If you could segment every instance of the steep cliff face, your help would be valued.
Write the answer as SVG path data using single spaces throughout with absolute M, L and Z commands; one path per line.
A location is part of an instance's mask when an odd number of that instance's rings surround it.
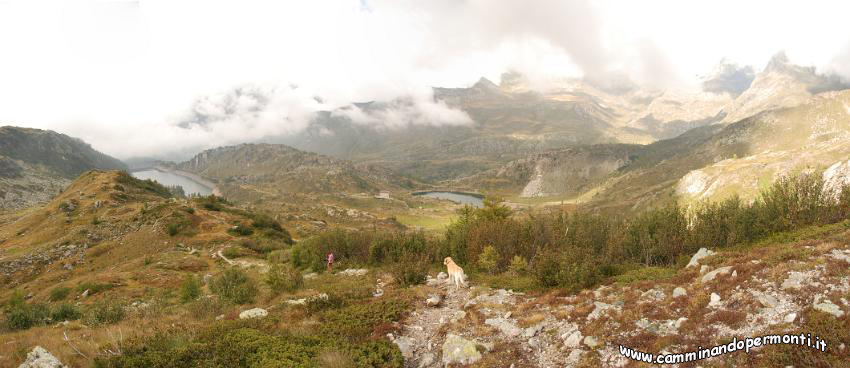
M 536 154 L 523 159 L 512 161 L 500 168 L 452 182 L 451 185 L 500 192 L 506 195 L 517 195 L 525 197 L 574 196 L 597 185 L 608 176 L 629 164 L 641 147 L 637 145 L 611 144 L 578 147 Z
M 121 161 L 97 151 L 81 140 L 51 131 L 35 129 L 5 126 L 0 128 L 0 208 L 20 209 L 39 203 L 44 203 L 57 194 L 73 179 L 85 171 L 96 169 L 127 169 Z

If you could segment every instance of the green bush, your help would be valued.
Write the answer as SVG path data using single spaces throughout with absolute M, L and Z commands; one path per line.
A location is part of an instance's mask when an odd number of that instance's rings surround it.
M 9 329 L 16 330 L 23 330 L 35 326 L 41 325 L 49 321 L 50 311 L 47 305 L 39 303 L 30 304 L 25 302 L 23 294 L 15 291 L 6 304 L 5 311 L 6 325 Z
M 191 274 L 186 274 L 181 284 L 180 291 L 180 298 L 181 302 L 185 303 L 197 299 L 201 294 L 201 281 L 195 275 Z
M 255 298 L 258 291 L 254 280 L 249 277 L 245 272 L 238 268 L 233 267 L 226 270 L 218 276 L 213 278 L 210 283 L 210 287 L 211 291 L 226 299 L 238 304 L 245 304 L 251 302 Z
M 265 280 L 266 283 L 274 293 L 287 292 L 291 292 L 300 288 L 303 284 L 303 277 L 300 272 L 289 264 L 284 264 L 276 263 L 271 265 Z
M 485 246 L 478 258 L 478 266 L 483 270 L 491 274 L 497 273 L 498 269 L 499 255 L 494 247 L 490 245 Z
M 409 260 L 394 263 L 391 268 L 391 272 L 395 281 L 401 286 L 406 287 L 424 283 L 427 275 L 428 265 L 424 260 L 414 258 Z
M 90 306 L 83 316 L 84 323 L 91 326 L 110 324 L 116 323 L 122 321 L 125 316 L 125 309 L 122 303 L 111 301 L 102 301 Z
M 522 256 L 516 255 L 511 260 L 509 267 L 510 272 L 516 275 L 527 275 L 529 266 L 527 261 Z
M 249 236 L 253 234 L 255 232 L 249 227 L 241 224 L 231 227 L 227 232 L 230 234 L 234 236 Z
M 290 262 L 290 253 L 285 250 L 273 250 L 266 255 L 266 260 L 270 263 L 286 263 Z
M 242 247 L 253 250 L 255 252 L 262 254 L 266 254 L 274 251 L 283 249 L 285 243 L 282 241 L 277 241 L 265 238 L 258 239 L 244 239 L 239 243 Z
M 61 303 L 52 310 L 50 316 L 51 316 L 51 320 L 55 322 L 76 320 L 81 318 L 82 314 L 79 309 L 72 304 L 68 303 Z
M 49 294 L 49 300 L 52 301 L 60 301 L 66 299 L 69 294 L 71 290 L 69 287 L 59 286 L 61 287 L 56 287 L 51 290 Z

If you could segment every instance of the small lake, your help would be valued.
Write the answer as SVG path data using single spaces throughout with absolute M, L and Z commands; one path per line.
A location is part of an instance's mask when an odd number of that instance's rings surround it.
M 187 177 L 173 173 L 151 169 L 149 170 L 138 171 L 130 173 L 132 176 L 139 179 L 150 179 L 156 181 L 165 186 L 173 186 L 178 185 L 182 187 L 186 195 L 195 194 L 206 196 L 212 194 L 212 189 Z
M 479 195 L 467 193 L 438 191 L 433 191 L 431 192 L 421 192 L 413 193 L 413 195 L 446 200 L 461 204 L 467 204 L 479 208 L 483 207 L 483 198 Z

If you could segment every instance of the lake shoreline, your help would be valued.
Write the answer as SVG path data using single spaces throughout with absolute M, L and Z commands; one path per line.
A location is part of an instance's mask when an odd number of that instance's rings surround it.
M 221 192 L 217 186 L 212 182 L 199 176 L 199 175 L 181 170 L 169 168 L 157 165 L 152 167 L 135 169 L 131 173 L 153 170 L 174 175 L 180 176 L 184 178 L 210 190 L 211 194 L 217 196 L 221 197 Z

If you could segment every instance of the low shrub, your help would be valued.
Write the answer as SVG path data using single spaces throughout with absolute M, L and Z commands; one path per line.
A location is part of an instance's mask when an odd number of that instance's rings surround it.
M 254 232 L 250 227 L 240 224 L 232 227 L 227 231 L 230 235 L 237 236 L 249 236 L 253 234 Z
M 525 258 L 516 254 L 511 260 L 509 267 L 509 272 L 515 275 L 527 275 L 529 266 Z
M 212 279 L 210 283 L 210 290 L 221 297 L 238 304 L 245 304 L 251 302 L 256 296 L 258 292 L 255 281 L 248 276 L 245 272 L 238 268 L 232 267 Z
M 49 301 L 60 301 L 66 299 L 70 292 L 71 292 L 71 288 L 62 286 L 60 286 L 52 289 L 49 294 Z
M 499 255 L 494 247 L 490 245 L 485 246 L 478 258 L 478 267 L 487 272 L 494 275 L 498 270 Z
M 303 286 L 303 277 L 299 271 L 289 264 L 284 264 L 277 263 L 272 264 L 266 276 L 265 282 L 274 293 L 291 292 L 296 290 Z
M 103 301 L 91 305 L 83 315 L 84 323 L 91 326 L 110 324 L 119 322 L 123 320 L 125 316 L 125 309 L 123 303 L 112 301 Z
M 185 303 L 197 299 L 201 294 L 201 282 L 198 277 L 192 274 L 186 274 L 181 284 L 180 291 L 180 298 L 181 302 Z
M 55 322 L 76 320 L 81 318 L 82 314 L 78 308 L 72 304 L 68 303 L 61 303 L 52 310 L 50 316 L 51 320 Z

